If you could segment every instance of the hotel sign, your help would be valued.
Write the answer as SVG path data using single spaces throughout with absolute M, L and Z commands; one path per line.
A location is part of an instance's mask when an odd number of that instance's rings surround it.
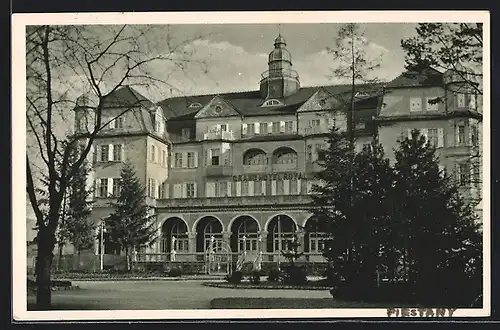
M 281 172 L 283 173 L 261 174 L 253 174 L 235 175 L 231 178 L 234 182 L 243 181 L 241 182 L 248 181 L 261 181 L 284 180 L 294 180 L 312 178 L 312 176 L 305 173 L 297 172 Z

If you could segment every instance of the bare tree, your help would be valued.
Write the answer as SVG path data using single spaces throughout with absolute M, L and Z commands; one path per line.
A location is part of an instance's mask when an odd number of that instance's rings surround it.
M 113 120 L 100 115 L 110 97 L 118 88 L 127 85 L 159 90 L 176 87 L 168 85 L 166 70 L 160 70 L 162 76 L 158 76 L 158 67 L 184 69 L 193 64 L 204 65 L 203 61 L 193 61 L 191 50 L 187 45 L 199 37 L 172 44 L 169 28 L 164 26 L 126 26 L 29 26 L 26 31 L 26 69 L 27 133 L 32 143 L 27 145 L 27 193 L 36 218 L 38 251 L 35 268 L 37 287 L 36 305 L 39 310 L 49 309 L 51 305 L 51 269 L 56 241 L 55 233 L 58 227 L 65 192 L 69 184 L 87 158 L 96 137 Z M 87 133 L 78 135 L 66 127 L 72 127 L 68 120 L 77 103 L 77 98 L 83 92 L 87 92 L 89 102 L 84 104 L 94 115 Z M 46 207 L 40 207 L 38 189 L 40 176 L 46 179 Z M 80 153 L 74 161 L 70 161 L 70 150 L 76 146 Z M 140 104 L 129 104 L 116 116 L 120 116 Z

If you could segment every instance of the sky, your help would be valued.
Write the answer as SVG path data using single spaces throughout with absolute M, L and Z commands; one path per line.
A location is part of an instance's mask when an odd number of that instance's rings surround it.
M 301 86 L 312 86 L 339 83 L 334 77 L 329 77 L 331 70 L 335 65 L 331 55 L 326 52 L 326 47 L 333 47 L 336 36 L 341 24 L 317 23 L 319 24 L 301 23 L 297 24 L 225 24 L 203 25 L 175 25 L 171 27 L 171 36 L 174 42 L 198 38 L 188 45 L 194 52 L 194 57 L 204 61 L 207 65 L 202 69 L 195 66 L 181 72 L 169 72 L 169 83 L 174 84 L 174 89 L 148 95 L 157 101 L 169 96 L 232 92 L 258 89 L 260 74 L 267 69 L 267 55 L 272 51 L 274 40 L 279 32 L 287 41 L 287 49 L 291 52 L 293 68 L 299 73 Z M 381 66 L 377 74 L 380 79 L 392 79 L 404 70 L 404 53 L 400 46 L 401 40 L 415 35 L 415 24 L 406 23 L 370 23 L 360 25 L 368 44 L 367 52 L 369 57 L 382 55 Z M 157 70 L 166 69 L 161 67 Z

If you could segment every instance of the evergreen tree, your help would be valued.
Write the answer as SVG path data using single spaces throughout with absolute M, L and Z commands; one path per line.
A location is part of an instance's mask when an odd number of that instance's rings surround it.
M 327 241 L 323 253 L 331 265 L 332 281 L 337 282 L 344 281 L 348 283 L 361 282 L 367 285 L 371 284 L 379 265 L 387 263 L 384 257 L 390 249 L 389 234 L 387 225 L 390 218 L 390 192 L 393 180 L 392 170 L 388 161 L 384 157 L 383 149 L 376 139 L 370 146 L 365 146 L 362 151 L 351 156 L 348 139 L 335 128 L 330 131 L 328 142 L 329 147 L 319 154 L 319 163 L 325 168 L 316 175 L 324 184 L 314 187 L 316 194 L 312 195 L 313 203 L 312 213 L 318 221 L 318 230 L 328 233 L 331 239 Z M 353 181 L 349 180 L 349 164 L 352 158 L 352 175 Z M 353 191 L 351 196 L 346 192 Z
M 482 251 L 480 226 L 472 207 L 464 201 L 455 182 L 447 175 L 439 169 L 435 148 L 427 143 L 424 136 L 419 136 L 418 130 L 413 130 L 411 139 L 406 139 L 400 143 L 399 149 L 395 150 L 396 162 L 394 166 L 396 179 L 394 199 L 396 206 L 394 219 L 400 239 L 394 241 L 401 254 L 403 275 L 415 295 L 428 298 L 432 295 L 439 295 L 463 293 L 469 287 L 477 291 L 480 286 Z M 469 295 L 476 294 L 469 291 Z
M 287 250 L 280 251 L 287 260 L 287 263 L 284 268 L 284 276 L 283 280 L 285 284 L 299 285 L 307 283 L 307 273 L 304 267 L 297 265 L 296 262 L 304 253 L 299 251 L 300 245 L 301 245 L 295 232 L 291 241 L 287 241 Z
M 112 242 L 121 246 L 125 251 L 127 262 L 127 269 L 130 270 L 130 252 L 138 248 L 152 245 L 156 239 L 157 231 L 155 227 L 154 217 L 151 213 L 152 209 L 146 203 L 145 189 L 141 185 L 133 167 L 130 163 L 126 163 L 121 171 L 120 188 L 120 192 L 116 202 L 111 203 L 115 210 L 110 216 L 106 222 L 106 226 L 108 230 L 109 237 Z
M 90 221 L 91 209 L 92 201 L 89 200 L 89 196 L 91 191 L 87 189 L 87 180 L 89 169 L 87 164 L 85 161 L 75 175 L 70 184 L 70 190 L 68 198 L 68 203 L 67 218 L 65 219 L 64 226 L 68 233 L 69 240 L 73 245 L 79 257 L 83 250 L 91 249 L 95 241 L 95 224 Z

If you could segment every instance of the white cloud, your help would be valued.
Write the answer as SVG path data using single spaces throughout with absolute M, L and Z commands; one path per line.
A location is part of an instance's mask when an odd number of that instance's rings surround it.
M 198 39 L 183 47 L 184 56 L 190 56 L 190 61 L 203 61 L 204 65 L 188 61 L 182 69 L 177 67 L 173 63 L 167 64 L 154 64 L 155 75 L 164 79 L 168 79 L 169 84 L 173 85 L 172 95 L 190 95 L 255 90 L 259 89 L 260 74 L 267 69 L 267 63 L 268 53 L 257 53 L 249 52 L 240 46 L 225 41 L 217 42 L 207 39 Z M 325 49 L 302 58 L 294 58 L 292 53 L 293 68 L 299 73 L 301 86 L 311 86 L 340 83 L 340 81 L 328 77 L 336 64 L 331 55 Z M 394 62 L 391 58 L 391 52 L 383 46 L 367 41 L 367 57 L 371 58 L 382 55 L 381 67 L 377 72 L 377 76 L 383 79 L 391 79 L 398 75 L 403 68 L 394 66 Z M 169 90 L 157 91 L 141 89 L 148 96 L 157 101 L 170 96 Z M 183 56 L 179 55 L 172 57 L 177 59 Z

